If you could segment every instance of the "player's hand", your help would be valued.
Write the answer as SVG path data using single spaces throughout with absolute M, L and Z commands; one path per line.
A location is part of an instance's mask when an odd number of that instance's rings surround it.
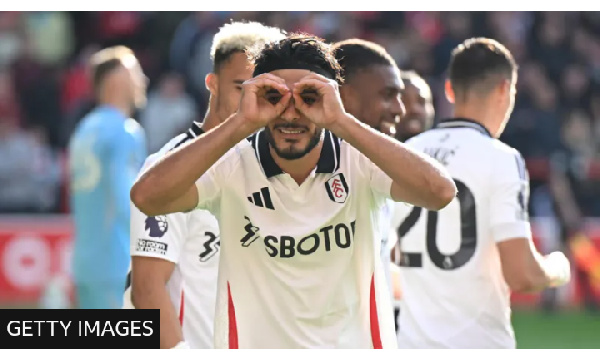
M 317 74 L 311 73 L 303 78 L 294 86 L 293 93 L 296 109 L 313 123 L 324 128 L 329 128 L 345 116 L 346 113 L 339 94 L 339 85 L 333 80 Z
M 546 260 L 556 272 L 555 278 L 550 285 L 553 287 L 558 287 L 563 285 L 569 282 L 571 277 L 570 267 L 570 263 L 566 256 L 561 252 L 553 252 L 545 257 Z
M 290 90 L 283 79 L 271 74 L 266 73 L 257 76 L 244 82 L 242 86 L 242 93 L 239 108 L 237 112 L 255 131 L 263 127 L 272 120 L 280 116 L 286 108 L 290 101 L 292 94 Z

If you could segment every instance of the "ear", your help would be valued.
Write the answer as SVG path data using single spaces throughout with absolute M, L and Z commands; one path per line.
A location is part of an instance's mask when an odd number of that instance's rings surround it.
M 218 95 L 218 75 L 214 73 L 210 73 L 206 75 L 205 80 L 205 85 L 207 89 L 211 94 L 212 96 L 216 96 L 217 93 Z
M 511 82 L 507 79 L 503 79 L 500 83 L 497 88 L 497 90 L 500 94 L 500 95 L 504 97 L 510 94 L 511 90 Z
M 445 82 L 445 94 L 448 101 L 452 104 L 456 103 L 455 102 L 455 94 L 450 81 L 448 78 Z
M 340 97 L 341 99 L 343 104 L 354 104 L 356 93 L 353 88 L 352 86 L 347 85 L 343 85 L 339 87 Z M 346 109 L 348 108 L 346 105 Z

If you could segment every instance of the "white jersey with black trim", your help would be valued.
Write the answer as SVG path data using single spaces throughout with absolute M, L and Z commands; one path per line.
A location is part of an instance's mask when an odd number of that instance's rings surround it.
M 278 167 L 270 154 L 268 142 L 262 130 L 229 151 L 198 180 L 199 208 L 207 209 L 216 216 L 221 227 L 221 252 L 215 325 L 215 347 L 220 348 L 396 348 L 392 309 L 380 258 L 381 236 L 379 228 L 380 207 L 390 196 L 391 179 L 363 155 L 328 131 L 323 131 L 323 145 L 317 167 L 300 186 Z
M 513 238 L 531 237 L 527 211 L 529 191 L 528 175 L 522 158 L 516 150 L 493 138 L 483 126 L 469 119 L 455 118 L 443 121 L 435 128 L 408 140 L 409 145 L 428 154 L 444 164 L 455 181 L 458 191 L 457 197 L 444 210 L 433 212 L 416 207 L 403 217 L 395 216 L 394 225 L 400 235 L 402 300 L 400 304 L 398 343 L 400 348 L 515 348 L 515 337 L 510 321 L 510 290 L 504 279 L 496 243 Z M 406 213 L 406 208 L 399 211 Z
M 175 268 L 167 284 L 167 289 L 181 323 L 184 338 L 191 348 L 214 348 L 214 314 L 216 295 L 220 241 L 218 224 L 215 217 L 206 210 L 198 210 L 188 213 L 176 213 L 163 216 L 147 217 L 131 203 L 130 237 L 131 241 L 131 256 L 157 257 L 175 263 Z M 195 123 L 187 132 L 175 137 L 158 152 L 148 157 L 140 174 L 171 150 L 203 133 L 200 123 Z M 125 296 L 125 308 L 133 308 L 130 297 L 130 283 L 128 279 L 128 289 Z
M 391 223 L 396 204 L 392 199 L 388 199 L 381 208 L 380 223 L 380 228 L 382 235 L 382 244 L 380 252 L 380 255 L 386 280 L 390 294 L 390 298 L 392 306 L 394 301 L 392 280 L 390 264 L 391 266 L 391 252 L 395 245 L 397 240 L 397 237 L 386 230 L 391 230 Z

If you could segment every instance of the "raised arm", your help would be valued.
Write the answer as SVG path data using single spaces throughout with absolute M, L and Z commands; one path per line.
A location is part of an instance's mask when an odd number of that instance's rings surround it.
M 132 302 L 136 309 L 160 309 L 160 348 L 172 348 L 184 339 L 180 323 L 176 312 L 167 290 L 166 285 L 170 278 L 174 270 L 175 264 L 164 259 L 147 257 L 134 256 L 132 259 Z
M 332 131 L 353 146 L 363 154 L 392 179 L 391 194 L 392 199 L 398 202 L 405 202 L 432 210 L 440 210 L 450 203 L 456 194 L 455 184 L 443 166 L 427 155 L 421 154 L 396 140 L 365 125 L 348 114 Z
M 570 280 L 570 263 L 563 253 L 555 252 L 543 257 L 535 248 L 532 239 L 528 214 L 529 182 L 524 161 L 520 155 L 516 154 L 512 157 L 508 156 L 498 157 L 494 162 L 494 172 L 490 180 L 490 224 L 492 228 L 492 236 L 496 242 L 505 281 L 512 291 L 531 292 L 539 291 L 547 287 L 561 286 Z
M 225 122 L 166 156 L 145 172 L 136 182 L 131 190 L 131 200 L 142 212 L 148 215 L 160 215 L 178 212 L 186 212 L 194 209 L 203 195 L 199 195 L 194 183 L 200 178 L 230 149 L 239 142 L 269 122 L 284 110 L 290 95 L 282 79 L 269 74 L 262 74 L 244 83 L 242 87 L 242 97 L 239 110 L 229 118 Z M 283 100 L 276 104 L 271 104 L 264 98 L 264 94 L 268 88 L 278 89 L 282 93 L 286 93 Z
M 339 96 L 338 86 L 335 82 L 317 74 L 311 74 L 298 83 L 294 91 L 298 109 L 314 122 L 328 129 L 357 149 L 392 179 L 392 183 L 390 193 L 393 200 L 405 202 L 432 210 L 440 210 L 450 203 L 456 194 L 456 187 L 448 172 L 444 169 L 442 165 L 426 155 L 420 153 L 392 138 L 377 131 L 362 123 L 351 115 L 345 112 Z M 304 88 L 314 88 L 320 94 L 320 100 L 311 105 L 302 102 L 300 95 Z

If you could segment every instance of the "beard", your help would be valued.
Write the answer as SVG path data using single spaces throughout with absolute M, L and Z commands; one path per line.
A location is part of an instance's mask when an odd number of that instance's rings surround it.
M 265 135 L 268 142 L 275 152 L 279 157 L 288 160 L 294 160 L 302 158 L 316 147 L 319 143 L 324 133 L 322 128 L 317 127 L 314 132 L 305 148 L 298 150 L 293 147 L 294 143 L 291 143 L 288 148 L 280 148 L 277 146 L 270 128 L 267 126 L 265 129 Z M 284 128 L 290 128 L 305 129 L 307 128 L 296 124 L 284 123 L 286 124 L 279 124 L 273 129 Z

